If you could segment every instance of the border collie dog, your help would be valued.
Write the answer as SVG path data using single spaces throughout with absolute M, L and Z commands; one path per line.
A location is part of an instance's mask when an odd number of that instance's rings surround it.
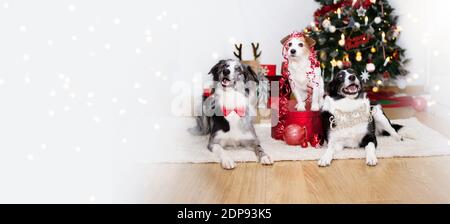
M 366 152 L 366 164 L 369 166 L 377 166 L 377 158 L 375 152 L 377 145 L 377 135 L 392 136 L 399 141 L 403 141 L 403 137 L 397 132 L 404 127 L 400 125 L 392 124 L 383 111 L 381 105 L 372 105 L 364 92 L 363 93 L 362 83 L 360 79 L 353 69 L 341 70 L 328 85 L 328 95 L 325 99 L 321 115 L 325 133 L 325 140 L 329 143 L 325 153 L 318 162 L 319 166 L 324 167 L 330 165 L 335 152 L 344 148 L 364 148 Z
M 202 115 L 196 118 L 197 123 L 197 127 L 191 129 L 191 133 L 199 135 L 209 135 L 209 141 L 207 148 L 215 154 L 220 160 L 221 166 L 225 169 L 234 169 L 236 166 L 235 162 L 228 154 L 226 149 L 230 147 L 249 147 L 254 150 L 260 163 L 264 165 L 269 165 L 273 164 L 271 158 L 266 154 L 261 146 L 255 131 L 253 124 L 254 115 L 256 115 L 257 89 L 258 80 L 257 76 L 250 66 L 244 65 L 236 60 L 221 60 L 212 68 L 209 74 L 213 75 L 214 86 L 209 97 L 204 97 L 202 107 Z
M 319 111 L 323 104 L 324 90 L 324 82 L 321 73 L 320 67 L 314 63 L 315 59 L 315 54 L 314 49 L 315 41 L 311 38 L 301 33 L 294 33 L 284 38 L 281 42 L 284 46 L 283 51 L 284 58 L 286 56 L 289 64 L 288 68 L 290 75 L 289 81 L 293 93 L 298 102 L 296 106 L 296 111 L 305 111 L 305 101 L 308 100 L 308 94 L 311 94 L 311 111 Z M 307 92 L 311 89 L 311 93 Z

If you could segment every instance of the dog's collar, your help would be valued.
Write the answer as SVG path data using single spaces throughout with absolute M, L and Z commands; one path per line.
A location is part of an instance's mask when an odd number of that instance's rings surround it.
M 353 127 L 359 124 L 365 123 L 369 123 L 373 121 L 373 116 L 372 116 L 374 111 L 370 109 L 370 106 L 364 105 L 363 105 L 358 108 L 352 111 L 344 111 L 337 109 L 334 110 L 333 114 L 329 119 L 330 125 L 330 129 L 333 130 L 339 130 Z

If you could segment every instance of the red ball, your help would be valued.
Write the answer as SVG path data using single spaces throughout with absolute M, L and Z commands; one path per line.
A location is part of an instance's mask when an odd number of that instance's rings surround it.
M 301 143 L 301 147 L 304 148 L 308 148 L 308 142 L 305 141 Z
M 302 127 L 296 124 L 292 124 L 288 126 L 287 126 L 284 131 L 284 138 L 285 142 L 289 145 L 296 146 L 300 145 L 304 142 L 305 142 L 306 131 L 306 127 Z
M 413 107 L 416 111 L 421 112 L 425 111 L 428 105 L 427 100 L 425 98 L 421 97 L 416 97 L 413 102 Z
M 352 67 L 352 63 L 349 61 L 345 61 L 344 60 L 343 65 L 345 68 L 349 68 Z

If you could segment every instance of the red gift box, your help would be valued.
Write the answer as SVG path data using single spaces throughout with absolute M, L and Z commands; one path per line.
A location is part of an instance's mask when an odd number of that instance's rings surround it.
M 322 137 L 323 135 L 323 131 L 320 113 L 319 111 L 296 111 L 295 107 L 296 103 L 296 101 L 292 101 L 290 102 L 289 111 L 286 121 L 286 127 L 290 125 L 291 124 L 296 124 L 306 128 L 307 133 L 307 137 L 306 137 L 308 142 L 312 142 L 315 134 L 316 135 Z
M 292 124 L 296 124 L 302 127 L 306 127 L 306 133 L 307 142 L 313 142 L 316 140 L 315 137 L 323 140 L 323 135 L 324 137 L 323 131 L 320 113 L 319 111 L 297 111 L 294 106 L 298 103 L 294 100 L 289 100 L 289 109 L 287 114 L 286 121 L 284 127 L 286 127 Z M 276 127 L 272 127 L 272 137 L 277 140 L 284 140 L 282 133 L 276 133 Z M 273 121 L 277 121 L 279 117 L 279 112 L 276 108 L 272 110 Z
M 276 76 L 276 65 L 266 64 L 268 65 L 260 65 L 261 71 L 261 73 L 265 76 Z

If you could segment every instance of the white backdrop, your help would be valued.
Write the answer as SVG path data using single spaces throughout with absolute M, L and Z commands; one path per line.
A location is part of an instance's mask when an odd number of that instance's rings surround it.
M 182 81 L 189 85 L 199 80 L 218 59 L 232 57 L 233 42 L 246 43 L 245 58 L 251 58 L 250 42 L 260 42 L 263 52 L 262 63 L 279 63 L 281 46 L 279 40 L 293 30 L 300 30 L 312 21 L 312 14 L 318 5 L 312 0 L 283 0 L 279 1 L 259 0 L 196 0 L 192 1 L 170 0 L 123 0 L 119 1 L 95 0 L 0 0 L 0 128 L 0 202 L 106 202 L 117 201 L 138 202 L 142 200 L 141 190 L 152 181 L 143 179 L 143 174 L 135 166 L 170 147 L 177 132 L 185 131 L 186 124 L 169 124 L 174 83 Z M 448 1 L 392 0 L 402 18 L 400 23 L 404 31 L 401 42 L 413 60 L 411 69 L 415 75 L 410 78 L 411 84 L 427 84 L 437 97 L 447 89 L 449 64 L 449 47 L 445 42 L 449 33 L 448 16 Z M 435 98 L 439 104 L 446 104 L 445 99 Z

